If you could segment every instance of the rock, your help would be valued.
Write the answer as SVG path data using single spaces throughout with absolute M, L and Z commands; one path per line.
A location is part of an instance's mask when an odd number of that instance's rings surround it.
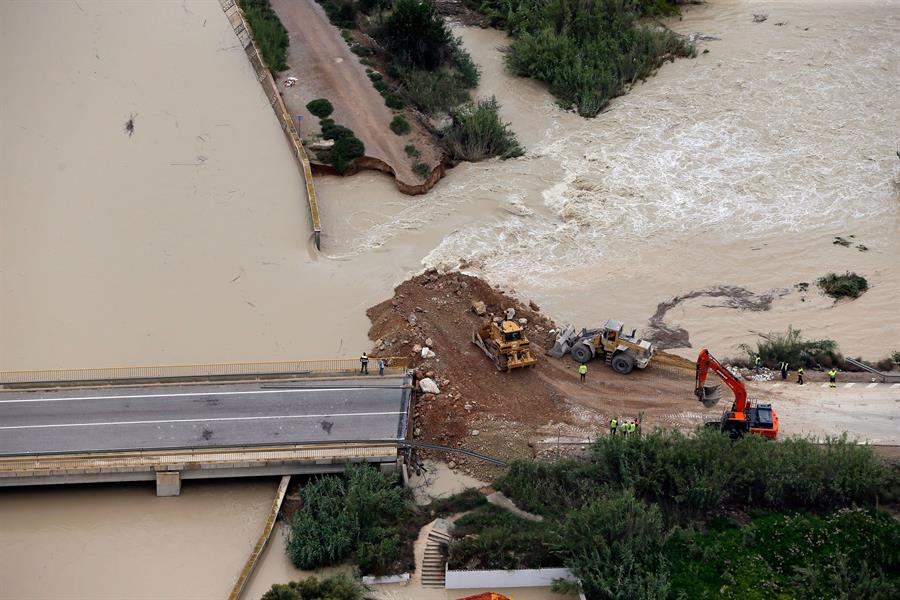
M 423 359 L 427 359 L 434 358 L 436 355 L 431 349 L 426 346 L 421 349 L 421 356 Z
M 430 402 L 435 400 L 435 395 L 430 393 L 427 393 L 423 394 L 422 399 L 425 402 Z
M 421 352 L 423 348 L 420 344 L 415 344 L 412 349 L 413 353 L 417 354 L 421 353 Z
M 478 436 L 480 433 L 480 431 L 476 429 L 472 429 L 474 430 L 471 430 L 471 435 L 474 436 Z
M 528 321 L 526 318 L 519 318 L 518 321 L 519 324 L 523 326 L 527 325 Z
M 420 380 L 419 383 L 420 390 L 426 393 L 435 394 L 440 394 L 440 390 L 437 384 L 434 380 L 429 377 Z
M 414 308 L 415 312 L 422 313 L 428 312 L 426 311 L 420 307 L 417 306 Z
M 433 339 L 429 337 L 430 338 L 426 338 L 425 342 L 425 346 L 429 347 L 430 348 L 434 346 L 434 344 Z
M 414 326 L 416 325 L 417 321 L 417 317 L 414 313 L 410 313 L 407 318 L 409 325 Z
M 486 304 L 482 301 L 474 301 L 472 304 L 472 309 L 475 314 L 479 316 L 486 316 Z
M 540 307 L 533 300 L 529 300 L 529 307 L 532 311 L 536 312 L 540 312 Z
M 464 409 L 467 411 L 471 411 L 473 407 L 472 403 L 466 402 L 464 406 Z
M 453 469 L 455 469 L 457 465 L 456 462 L 451 460 L 448 464 L 448 468 Z
M 420 437 L 422 433 L 422 432 L 421 428 L 417 427 L 416 426 L 413 433 L 414 437 Z
M 432 371 L 426 371 L 424 374 L 424 378 L 428 378 L 433 379 L 435 378 L 435 373 Z

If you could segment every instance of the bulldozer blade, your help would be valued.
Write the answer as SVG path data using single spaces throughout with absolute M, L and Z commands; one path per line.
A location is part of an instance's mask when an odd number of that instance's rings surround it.
M 721 391 L 718 385 L 712 386 L 704 386 L 702 394 L 700 398 L 701 402 L 708 408 L 715 406 L 721 400 Z

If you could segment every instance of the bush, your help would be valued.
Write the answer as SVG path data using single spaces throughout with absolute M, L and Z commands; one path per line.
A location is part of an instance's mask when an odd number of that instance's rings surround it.
M 321 579 L 313 577 L 300 581 L 290 582 L 286 584 L 275 584 L 262 596 L 261 600 L 364 600 L 367 588 L 360 583 L 345 574 L 341 573 L 327 576 Z
M 354 0 L 316 0 L 323 8 L 331 23 L 339 28 L 356 29 L 356 17 L 357 9 Z
M 287 32 L 277 15 L 271 7 L 269 0 L 240 0 L 239 4 L 243 11 L 257 46 L 267 67 L 274 71 L 282 71 L 289 68 L 285 60 L 289 43 Z
M 447 112 L 468 100 L 467 86 L 461 74 L 455 70 L 442 68 L 432 71 L 417 69 L 403 69 L 400 73 L 401 91 L 408 101 L 423 112 L 430 115 Z
M 401 62 L 421 69 L 432 70 L 446 62 L 453 52 L 451 46 L 453 39 L 448 26 L 437 12 L 431 0 L 396 0 L 393 5 L 393 11 L 376 34 L 388 50 Z
M 426 164 L 421 162 L 415 162 L 412 166 L 413 172 L 421 178 L 424 179 L 430 175 L 431 171 L 430 167 Z
M 505 159 L 522 155 L 524 151 L 509 126 L 501 121 L 499 115 L 499 106 L 494 97 L 489 100 L 480 100 L 474 105 L 465 107 L 453 114 L 453 123 L 442 132 L 441 144 L 448 156 L 453 160 L 461 160 L 476 161 L 495 156 L 499 156 Z
M 593 118 L 612 98 L 625 92 L 626 86 L 649 76 L 664 62 L 678 56 L 692 56 L 696 50 L 685 39 L 662 27 L 640 24 L 637 18 L 649 14 L 666 14 L 673 4 L 665 0 L 644 0 L 637 2 L 626 0 L 598 0 L 594 2 L 570 2 L 566 0 L 483 0 L 479 9 L 504 26 L 514 38 L 506 57 L 508 67 L 515 74 L 544 81 L 565 107 L 575 107 L 580 115 Z
M 322 98 L 311 101 L 305 106 L 309 112 L 320 119 L 326 119 L 331 115 L 334 109 L 329 100 Z
M 428 507 L 431 513 L 437 516 L 447 516 L 458 513 L 466 512 L 487 504 L 485 496 L 478 490 L 474 488 L 469 488 L 460 492 L 444 498 L 439 498 L 432 501 Z
M 891 358 L 894 363 L 900 365 L 900 351 L 895 351 L 894 353 L 893 351 Z
M 411 130 L 409 122 L 401 115 L 397 115 L 393 117 L 393 118 L 389 126 L 392 132 L 399 136 L 408 134 Z
M 611 498 L 592 501 L 583 508 L 567 514 L 557 534 L 555 549 L 564 559 L 566 567 L 580 580 L 587 597 L 612 600 L 653 599 L 663 600 L 668 597 L 669 587 L 667 567 L 663 554 L 667 536 L 659 508 L 654 506 L 647 507 L 630 492 L 626 491 Z
M 290 526 L 286 540 L 286 551 L 293 564 L 301 569 L 307 570 L 337 564 L 351 557 L 363 572 L 378 574 L 385 572 L 401 557 L 404 542 L 401 538 L 402 524 L 413 516 L 413 512 L 408 492 L 397 485 L 396 478 L 388 477 L 369 467 L 348 468 L 345 480 L 338 477 L 325 477 L 308 484 L 302 491 L 303 506 L 296 514 Z
M 363 142 L 357 138 L 352 136 L 348 137 L 344 136 L 335 140 L 335 144 L 328 152 L 328 162 L 340 173 L 344 173 L 354 159 L 364 156 L 365 152 L 365 148 Z
M 405 153 L 409 156 L 413 158 L 418 158 L 420 155 L 420 153 L 416 146 L 411 144 L 407 144 L 404 148 Z M 895 353 L 899 355 L 900 353 Z
M 755 357 L 759 356 L 763 364 L 770 368 L 777 368 L 782 361 L 788 362 L 792 367 L 821 365 L 827 367 L 840 364 L 843 360 L 837 349 L 837 343 L 832 340 L 803 340 L 800 330 L 789 327 L 785 334 L 773 334 L 761 335 L 755 349 L 745 344 L 741 346 L 749 358 L 749 364 L 753 364 Z
M 551 545 L 553 537 L 551 524 L 527 521 L 493 505 L 487 505 L 463 516 L 455 522 L 453 532 L 457 540 L 451 543 L 449 550 L 450 568 L 467 569 L 507 569 L 557 567 L 562 566 L 562 560 L 552 552 Z
M 391 93 L 387 93 L 383 95 L 385 99 L 385 105 L 389 108 L 397 110 L 403 109 L 405 105 L 403 101 L 399 97 Z
M 846 297 L 853 298 L 857 298 L 868 289 L 868 284 L 865 278 L 852 272 L 847 272 L 843 275 L 839 275 L 832 273 L 818 279 L 817 283 L 824 293 L 833 298 L 838 299 Z

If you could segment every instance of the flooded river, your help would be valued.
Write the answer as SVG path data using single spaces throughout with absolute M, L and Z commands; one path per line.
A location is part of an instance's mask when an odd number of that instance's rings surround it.
M 692 343 L 727 355 L 761 331 L 782 330 L 792 323 L 808 335 L 835 338 L 846 353 L 876 359 L 900 347 L 900 163 L 896 155 L 900 118 L 900 2 L 754 2 L 719 0 L 688 10 L 673 28 L 721 38 L 700 43 L 698 58 L 669 64 L 592 121 L 561 111 L 540 84 L 508 77 L 502 70 L 503 34 L 478 28 L 457 30 L 483 71 L 481 95 L 495 95 L 529 153 L 518 160 L 459 165 L 427 197 L 405 197 L 380 173 L 317 180 L 325 229 L 322 255 L 312 252 L 302 182 L 268 104 L 217 2 L 0 2 L 0 138 L 0 369 L 71 367 L 351 356 L 367 345 L 365 308 L 387 297 L 393 285 L 424 266 L 465 267 L 534 300 L 558 320 L 592 325 L 613 316 L 643 328 L 661 301 L 707 287 L 729 285 L 776 297 L 769 312 L 741 312 L 704 296 L 676 305 L 666 319 L 689 330 Z M 0 596 L 10 598 L 223 597 L 262 523 L 275 484 L 266 482 L 188 484 L 178 499 L 156 499 L 150 486 L 0 491 Z M 872 289 L 856 301 L 834 305 L 814 291 L 801 295 L 793 285 L 847 269 L 866 275 Z M 276 578 L 289 575 L 281 560 L 262 571 Z M 853 240 L 850 248 L 832 244 L 834 235 Z M 751 13 L 768 13 L 767 21 L 753 24 Z M 254 592 L 266 588 L 265 577 L 253 581 Z

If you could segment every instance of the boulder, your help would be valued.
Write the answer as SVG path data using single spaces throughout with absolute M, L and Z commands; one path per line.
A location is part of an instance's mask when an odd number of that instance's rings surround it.
M 475 314 L 479 316 L 485 316 L 487 311 L 486 310 L 486 304 L 482 301 L 474 301 L 472 304 L 472 309 Z
M 425 346 L 429 347 L 430 348 L 434 346 L 434 344 L 433 339 L 429 337 L 430 338 L 426 338 L 425 342 Z
M 410 326 L 415 326 L 417 322 L 417 317 L 414 313 L 410 313 L 407 318 L 407 320 Z
M 420 380 L 419 383 L 420 390 L 425 393 L 434 394 L 440 394 L 440 390 L 437 384 L 433 379 L 427 377 Z
M 431 349 L 426 346 L 421 349 L 421 356 L 423 359 L 427 359 L 434 358 L 436 355 Z
M 536 312 L 540 312 L 540 307 L 533 300 L 529 300 L 529 307 L 532 311 Z

